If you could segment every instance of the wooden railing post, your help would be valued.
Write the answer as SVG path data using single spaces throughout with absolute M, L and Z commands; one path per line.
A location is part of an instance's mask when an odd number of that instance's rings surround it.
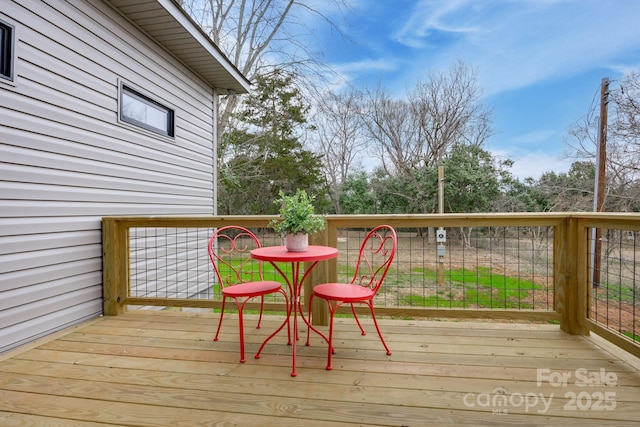
M 311 272 L 309 278 L 304 284 L 304 305 L 306 311 L 309 306 L 309 301 L 313 286 L 319 284 L 329 282 L 329 262 L 333 260 L 327 261 L 320 261 Z M 324 300 L 316 299 L 313 304 L 312 311 L 312 323 L 316 325 L 328 325 L 328 308 Z M 326 229 L 311 236 L 310 244 L 315 245 L 330 246 L 328 236 L 328 230 Z M 306 264 L 304 268 L 308 268 L 310 264 Z
M 554 262 L 555 290 L 554 294 L 556 310 L 560 316 L 560 328 L 567 333 L 574 335 L 589 335 L 589 330 L 586 324 L 587 308 L 587 231 L 578 218 L 568 217 L 562 226 L 556 227 L 554 235 Z
M 129 280 L 129 270 L 128 266 L 129 248 L 128 229 L 121 222 L 116 219 L 104 218 L 102 224 L 103 271 L 103 310 L 105 315 L 116 315 L 124 313 L 124 302 L 126 298 Z
M 589 263 L 588 248 L 589 244 L 588 237 L 588 229 L 585 225 L 585 220 L 571 217 L 570 221 L 575 222 L 575 236 L 577 249 L 574 257 L 577 259 L 575 276 L 574 291 L 576 298 L 574 307 L 576 311 L 575 314 L 575 327 L 571 329 L 571 333 L 577 335 L 590 335 L 590 330 L 587 324 L 588 310 L 588 281 Z
M 567 287 L 567 279 L 569 270 L 568 261 L 568 230 L 569 222 L 566 218 L 561 225 L 555 226 L 553 236 L 554 240 L 553 245 L 553 262 L 554 290 L 553 294 L 555 311 L 560 315 L 560 326 L 564 331 L 568 320 L 566 295 Z

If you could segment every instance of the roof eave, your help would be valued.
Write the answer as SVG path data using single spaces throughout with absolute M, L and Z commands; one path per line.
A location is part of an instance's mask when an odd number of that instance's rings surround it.
M 236 93 L 248 93 L 251 83 L 222 52 L 175 0 L 105 0 L 113 7 L 163 47 L 186 66 L 198 75 L 221 94 Z

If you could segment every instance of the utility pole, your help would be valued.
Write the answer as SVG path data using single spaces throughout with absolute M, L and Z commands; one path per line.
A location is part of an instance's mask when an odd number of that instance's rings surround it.
M 602 78 L 601 87 L 600 116 L 599 124 L 598 145 L 596 167 L 596 180 L 594 184 L 594 212 L 602 212 L 604 209 L 606 170 L 606 161 L 607 157 L 606 150 L 606 146 L 608 114 L 609 78 Z M 592 263 L 593 267 L 592 284 L 594 288 L 599 287 L 600 283 L 601 258 L 602 242 L 602 229 L 596 228 L 594 233 L 593 258 Z

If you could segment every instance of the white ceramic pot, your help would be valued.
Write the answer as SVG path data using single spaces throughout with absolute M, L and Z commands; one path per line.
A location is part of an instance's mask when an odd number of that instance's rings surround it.
M 295 252 L 305 252 L 308 248 L 308 234 L 304 233 L 299 233 L 295 234 L 289 234 L 285 235 L 285 245 L 288 251 Z

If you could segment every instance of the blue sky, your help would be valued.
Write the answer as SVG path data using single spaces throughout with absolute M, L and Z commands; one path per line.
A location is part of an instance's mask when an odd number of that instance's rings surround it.
M 354 0 L 343 17 L 331 16 L 340 26 L 345 37 L 329 32 L 321 33 L 321 47 L 327 61 L 357 88 L 374 87 L 379 80 L 395 96 L 400 97 L 431 69 L 446 71 L 458 58 L 477 72 L 479 86 L 483 92 L 482 104 L 493 110 L 494 134 L 484 148 L 515 161 L 514 174 L 520 178 L 535 177 L 546 171 L 567 172 L 572 160 L 566 158 L 568 128 L 587 113 L 594 102 L 599 102 L 600 83 L 603 77 L 618 79 L 626 73 L 640 69 L 640 0 Z

